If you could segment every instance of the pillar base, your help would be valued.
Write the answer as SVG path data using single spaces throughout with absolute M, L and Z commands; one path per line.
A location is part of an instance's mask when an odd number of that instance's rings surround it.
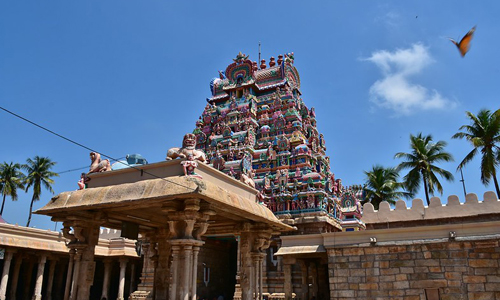
M 130 295 L 129 299 L 132 300 L 148 300 L 152 299 L 152 293 L 149 291 L 136 291 Z

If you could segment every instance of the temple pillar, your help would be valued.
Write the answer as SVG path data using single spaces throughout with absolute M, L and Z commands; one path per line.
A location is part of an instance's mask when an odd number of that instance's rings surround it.
M 262 300 L 263 294 L 263 258 L 265 257 L 265 253 L 259 252 L 253 252 L 252 254 L 253 266 L 253 277 L 254 295 L 253 295 L 255 300 Z
M 135 262 L 132 261 L 130 265 L 130 281 L 129 290 L 129 294 L 133 293 L 135 289 L 135 266 L 136 266 Z
M 4 300 L 6 299 L 7 285 L 8 284 L 10 267 L 13 255 L 12 251 L 8 250 L 5 254 L 4 263 L 1 280 L 0 283 L 0 300 Z
M 271 235 L 271 230 L 264 228 L 260 228 L 257 226 L 252 226 L 249 224 L 245 224 L 240 236 L 241 242 L 240 248 L 241 258 L 240 282 L 241 296 L 242 300 L 262 299 L 263 293 L 263 270 L 262 263 L 265 256 L 265 250 L 269 247 Z
M 200 247 L 202 246 L 204 242 L 192 239 L 177 239 L 171 240 L 172 248 L 172 280 L 170 293 L 170 297 L 169 299 L 184 300 L 196 299 L 197 265 L 198 255 Z
M 301 285 L 302 295 L 302 299 L 309 299 L 309 295 L 308 276 L 308 265 L 306 261 L 301 259 L 301 260 L 298 261 L 301 268 Z
M 236 278 L 235 291 L 233 297 L 233 299 L 237 299 L 237 300 L 241 299 L 241 286 L 240 282 L 241 278 L 240 274 L 241 264 L 241 238 L 238 234 L 236 237 L 237 245 L 237 265 Z
M 109 299 L 109 289 L 110 279 L 112 264 L 112 260 L 110 259 L 106 259 L 102 262 L 104 262 L 104 271 L 103 286 L 102 290 L 101 299 Z
M 124 300 L 125 279 L 127 263 L 128 263 L 128 260 L 124 258 L 122 258 L 118 261 L 120 261 L 120 269 L 119 284 L 117 300 Z
M 172 281 L 170 285 L 169 296 L 169 300 L 177 300 L 177 292 L 178 284 L 180 273 L 178 269 L 179 269 L 179 258 L 180 248 L 182 248 L 178 245 L 172 245 L 171 249 L 172 255 L 172 264 L 171 268 L 172 277 Z M 155 298 L 159 300 L 161 298 Z
M 155 299 L 153 291 L 155 277 L 157 258 L 155 235 L 151 232 L 144 234 L 144 240 L 142 240 L 143 265 L 142 267 L 140 280 L 136 291 L 133 291 L 129 298 L 130 299 Z
M 36 283 L 34 291 L 34 294 L 32 298 L 34 300 L 41 300 L 42 298 L 42 293 L 43 277 L 45 265 L 47 260 L 47 256 L 46 254 L 42 254 L 39 259 L 38 268 L 36 278 Z
M 64 280 L 67 273 L 68 264 L 64 259 L 57 264 L 56 268 L 57 270 L 55 276 L 55 280 L 53 290 L 53 294 L 52 299 L 62 300 L 65 292 L 65 284 Z
M 23 292 L 23 299 L 27 300 L 30 299 L 31 295 L 31 284 L 33 272 L 34 263 L 31 261 L 27 261 L 27 266 L 25 275 L 25 279 L 24 284 L 26 288 Z
M 76 300 L 77 299 L 78 285 L 78 281 L 80 273 L 80 266 L 81 254 L 79 250 L 77 250 L 74 257 L 74 262 L 72 278 L 70 299 L 72 300 Z
M 155 268 L 154 285 L 154 298 L 159 300 L 160 299 L 166 299 L 169 294 L 169 289 L 170 281 L 175 280 L 174 275 L 171 279 L 170 272 L 176 262 L 172 261 L 172 266 L 169 266 L 171 252 L 173 253 L 173 249 L 169 242 L 169 238 L 168 231 L 164 228 L 160 228 L 157 233 L 157 245 L 156 254 L 154 258 L 156 264 Z M 154 244 L 153 242 L 150 249 L 154 250 Z
M 285 300 L 291 300 L 292 298 L 293 289 L 292 284 L 292 265 L 290 264 L 285 264 L 283 265 L 284 275 L 284 286 Z
M 54 283 L 55 271 L 57 260 L 58 259 L 53 258 L 48 260 L 50 261 L 49 265 L 49 272 L 47 284 L 46 293 L 46 300 L 52 300 L 52 292 Z
M 100 228 L 97 223 L 90 223 L 83 229 L 85 238 L 86 242 L 87 241 L 86 245 L 83 249 L 80 262 L 80 272 L 78 284 L 78 295 L 77 300 L 88 300 L 90 296 L 90 289 L 93 283 L 94 276 L 95 272 L 95 264 L 94 257 L 95 247 L 98 243 Z
M 311 298 L 314 297 L 317 299 L 318 297 L 318 275 L 317 266 L 316 262 L 312 262 L 310 265 L 311 271 L 311 275 L 310 273 L 311 279 L 311 294 Z
M 99 231 L 102 215 L 97 213 L 86 218 L 74 216 L 67 216 L 63 221 L 62 235 L 68 240 L 67 245 L 68 248 L 76 250 L 74 258 L 72 285 L 70 295 L 70 299 L 75 300 L 88 300 L 90 296 L 90 289 L 93 283 L 95 268 L 94 253 L 99 237 Z
M 192 280 L 192 276 L 190 276 L 192 269 L 191 265 L 192 261 L 192 244 L 185 244 L 182 249 L 182 253 L 181 257 L 182 261 L 182 279 L 180 291 L 179 300 L 189 300 L 189 294 L 192 290 L 190 284 Z
M 9 295 L 9 299 L 16 299 L 17 289 L 20 271 L 21 266 L 22 262 L 22 254 L 17 254 L 15 260 L 14 267 L 12 276 L 11 287 Z
M 201 247 L 197 245 L 195 245 L 194 247 L 193 245 L 193 250 L 192 269 L 191 288 L 191 300 L 197 300 L 197 294 L 196 289 L 197 281 L 197 277 L 198 271 L 197 273 L 198 261 L 198 255 Z
M 73 271 L 74 262 L 74 258 L 76 251 L 75 249 L 70 249 L 69 253 L 69 257 L 67 273 L 65 288 L 64 298 L 62 299 L 66 300 L 69 300 L 71 287 Z

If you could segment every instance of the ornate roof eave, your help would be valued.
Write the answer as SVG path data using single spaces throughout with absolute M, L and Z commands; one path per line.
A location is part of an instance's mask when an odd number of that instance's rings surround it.
M 223 94 L 221 95 L 216 96 L 209 98 L 207 98 L 207 102 L 213 102 L 228 98 L 229 98 L 229 94 Z
M 270 85 L 260 86 L 259 84 L 255 83 L 255 85 L 259 91 L 267 90 L 270 89 L 285 85 L 286 83 L 286 79 L 284 79 L 281 81 Z

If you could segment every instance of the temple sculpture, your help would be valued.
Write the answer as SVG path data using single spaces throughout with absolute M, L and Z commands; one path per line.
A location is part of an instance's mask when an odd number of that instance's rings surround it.
M 345 231 L 365 229 L 361 217 L 359 188 L 342 186 L 331 170 L 329 157 L 325 155 L 326 148 L 324 136 L 318 132 L 314 107 L 308 108 L 301 97 L 299 73 L 295 67 L 293 53 L 278 56 L 278 61 L 271 57 L 268 67 L 263 59 L 259 65 L 240 52 L 224 72 L 219 71 L 219 76 L 210 82 L 211 97 L 207 99 L 207 104 L 200 117 L 193 132 L 197 142 L 196 148 L 206 153 L 208 162 L 215 168 L 260 190 L 262 194 L 262 202 L 276 214 L 285 223 L 298 226 L 303 233 L 338 231 L 343 229 L 342 223 L 346 222 Z M 302 222 L 304 216 L 313 217 L 317 222 Z
M 101 156 L 99 153 L 95 152 L 91 152 L 90 155 L 91 165 L 88 174 L 92 173 L 110 171 L 111 169 L 110 161 L 107 159 L 101 160 Z

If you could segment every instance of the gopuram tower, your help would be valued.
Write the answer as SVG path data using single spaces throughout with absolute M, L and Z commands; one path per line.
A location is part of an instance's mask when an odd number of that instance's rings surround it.
M 359 187 L 343 187 L 340 179 L 336 179 L 330 168 L 330 158 L 325 154 L 326 148 L 323 134 L 318 133 L 314 108 L 308 108 L 301 97 L 299 73 L 294 65 L 294 53 L 279 55 L 277 60 L 271 56 L 268 66 L 263 59 L 259 65 L 240 52 L 224 72 L 219 71 L 219 77 L 213 79 L 210 83 L 211 96 L 193 131 L 197 138 L 197 148 L 205 151 L 209 162 L 217 169 L 256 188 L 261 191 L 261 203 L 273 211 L 277 217 L 287 224 L 296 226 L 301 234 L 338 231 L 347 231 L 360 230 L 366 228 L 361 220 L 361 205 L 359 199 Z

